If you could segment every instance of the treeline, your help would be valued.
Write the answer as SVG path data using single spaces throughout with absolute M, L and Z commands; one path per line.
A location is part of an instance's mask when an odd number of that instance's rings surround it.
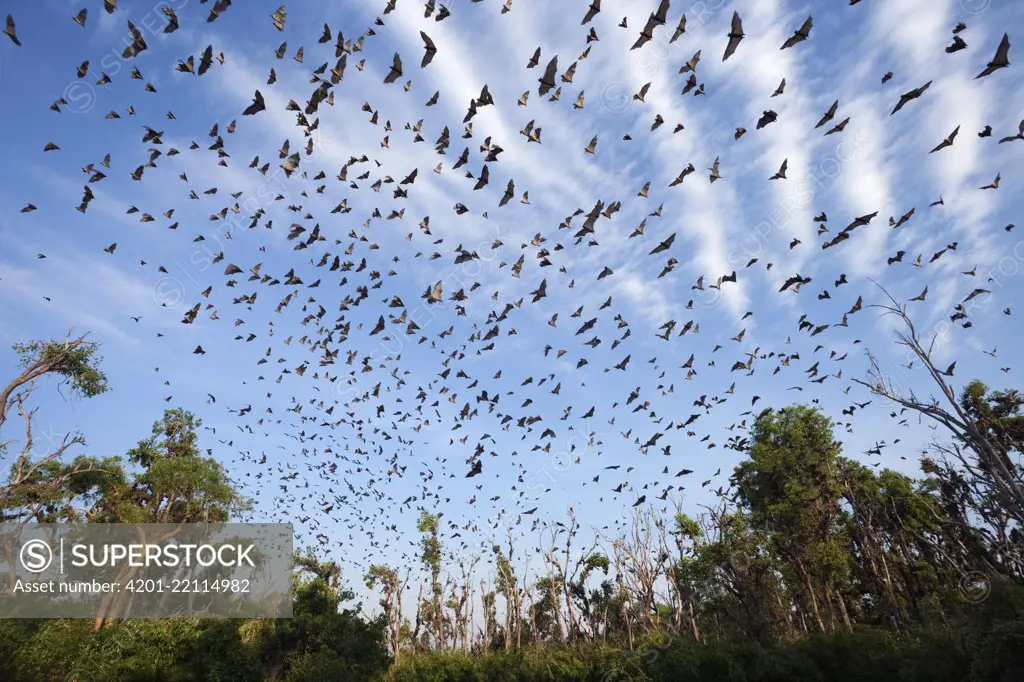
M 639 507 L 622 535 L 585 540 L 573 512 L 543 529 L 540 555 L 526 556 L 525 538 L 495 538 L 489 555 L 453 556 L 442 543 L 438 516 L 420 516 L 420 570 L 376 564 L 361 578 L 380 595 L 380 616 L 368 619 L 343 583 L 341 566 L 307 555 L 295 556 L 295 618 L 276 620 L 0 620 L 0 679 L 23 680 L 702 680 L 1014 680 L 1024 664 L 1024 567 L 1021 445 L 1024 440 L 1023 398 L 1016 391 L 994 392 L 975 381 L 957 394 L 937 375 L 946 404 L 899 397 L 880 375 L 868 386 L 905 410 L 939 422 L 951 438 L 922 461 L 921 479 L 867 466 L 843 456 L 830 419 L 806 405 L 762 412 L 736 447 L 747 453 L 718 499 L 699 515 L 664 515 Z M 0 519 L 23 522 L 170 522 L 227 521 L 249 507 L 219 463 L 198 447 L 199 418 L 182 409 L 169 410 L 125 457 L 69 456 L 85 439 L 75 432 L 43 449 L 32 440 L 32 394 L 48 376 L 86 399 L 109 389 L 93 342 L 72 338 L 18 346 L 23 363 L 13 381 L 0 388 L 0 428 L 17 416 L 26 442 L 1 441 L 0 460 L 12 462 L 7 480 L 0 488 Z
M 992 512 L 984 499 L 964 494 L 966 482 L 940 464 L 926 460 L 927 476 L 918 481 L 885 468 L 877 471 L 842 456 L 829 419 L 806 405 L 761 412 L 752 427 L 748 459 L 738 464 L 731 479 L 732 495 L 696 518 L 680 513 L 665 519 L 649 509 L 637 511 L 627 532 L 603 545 L 579 546 L 579 523 L 571 512 L 542 537 L 543 565 L 519 576 L 511 559 L 517 551 L 513 538 L 492 547 L 497 572 L 477 590 L 470 570 L 479 558 L 461 559 L 456 576 L 440 581 L 442 553 L 435 516 L 421 516 L 421 559 L 430 577 L 422 589 L 413 624 L 402 619 L 398 573 L 385 566 L 374 566 L 367 577 L 370 584 L 382 586 L 382 606 L 390 621 L 389 646 L 401 656 L 402 651 L 510 649 L 549 643 L 611 645 L 631 652 L 658 636 L 705 645 L 714 642 L 755 643 L 766 646 L 797 642 L 810 636 L 849 633 L 859 624 L 901 635 L 927 628 L 943 629 L 978 608 L 996 586 L 1011 594 L 1021 583 L 1021 547 L 1017 521 Z M 988 396 L 981 385 L 971 384 L 962 399 L 975 410 L 988 410 L 1007 396 Z M 1005 427 L 1017 423 L 1020 399 L 1002 419 Z M 473 614 L 478 602 L 484 612 Z
M 869 354 L 869 376 L 859 383 L 893 407 L 891 418 L 932 422 L 938 433 L 921 464 L 923 476 L 915 479 L 887 469 L 866 466 L 843 456 L 830 419 L 808 405 L 760 412 L 745 437 L 735 437 L 730 445 L 748 455 L 736 468 L 718 503 L 694 518 L 680 512 L 665 519 L 648 510 L 637 511 L 626 534 L 583 545 L 573 513 L 547 527 L 538 566 L 524 563 L 512 537 L 492 546 L 494 573 L 478 583 L 474 570 L 481 556 L 460 557 L 444 571 L 436 516 L 421 516 L 421 561 L 428 577 L 419 588 L 413 623 L 404 620 L 401 599 L 407 578 L 388 566 L 373 566 L 367 582 L 383 587 L 381 604 L 389 622 L 389 647 L 401 664 L 405 652 L 511 650 L 540 644 L 610 646 L 636 653 L 639 642 L 662 636 L 703 646 L 739 643 L 770 647 L 798 644 L 810 637 L 846 637 L 859 627 L 878 628 L 896 637 L 949 629 L 983 607 L 996 587 L 1014 595 L 1024 580 L 1024 414 L 1024 397 L 1017 390 L 993 391 L 977 380 L 958 391 L 945 379 L 952 373 L 935 366 L 931 344 L 923 343 L 905 309 L 894 301 L 884 309 L 903 324 L 895 338 L 922 367 L 938 398 L 904 392 Z M 881 455 L 882 442 L 870 454 Z

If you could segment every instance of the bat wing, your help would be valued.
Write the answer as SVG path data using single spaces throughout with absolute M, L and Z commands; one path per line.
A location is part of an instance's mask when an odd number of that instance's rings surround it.
M 661 25 L 667 23 L 667 15 L 669 8 L 670 4 L 670 0 L 662 0 L 657 11 L 654 16 Z
M 722 62 L 726 61 L 736 50 L 739 44 L 741 39 L 737 37 L 731 37 L 726 47 L 723 57 Z
M 805 40 L 799 33 L 795 33 L 795 34 L 788 38 L 779 49 L 782 50 L 790 48 Z
M 995 56 L 993 62 L 996 66 L 1004 67 L 1009 65 L 1008 54 L 1010 46 L 1008 34 L 1004 34 L 1003 38 L 998 48 Z
M 421 37 L 424 43 L 425 51 L 421 64 L 421 68 L 425 68 L 433 59 L 437 52 L 436 46 L 430 37 L 426 33 L 421 31 Z
M 385 78 L 383 83 L 389 84 L 395 82 L 402 74 L 402 64 L 399 53 L 395 52 L 393 59 L 393 63 L 391 69 Z

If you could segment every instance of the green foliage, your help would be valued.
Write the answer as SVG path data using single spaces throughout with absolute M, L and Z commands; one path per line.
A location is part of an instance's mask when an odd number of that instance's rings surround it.
M 378 671 L 385 669 L 390 662 L 384 643 L 384 622 L 381 618 L 366 623 L 358 614 L 358 609 L 342 609 L 342 604 L 353 599 L 353 593 L 336 588 L 334 565 L 329 562 L 311 570 L 308 563 L 300 568 L 300 572 L 312 573 L 314 577 L 307 579 L 298 576 L 294 596 L 293 618 L 261 621 L 246 628 L 246 640 L 257 645 L 269 670 L 279 673 L 282 680 L 368 680 Z
M 604 554 L 599 552 L 595 552 L 588 555 L 585 559 L 583 565 L 583 571 L 585 575 L 589 575 L 593 570 L 601 570 L 603 574 L 607 575 L 610 564 L 608 557 Z
M 25 343 L 14 344 L 13 349 L 19 357 L 22 368 L 26 370 L 37 370 L 44 369 L 48 373 L 61 377 L 63 383 L 67 384 L 73 393 L 82 397 L 93 397 L 108 391 L 107 377 L 99 368 L 102 358 L 98 356 L 99 345 L 91 342 L 73 342 L 57 340 L 42 341 L 38 340 Z
M 485 653 L 466 654 L 444 651 L 415 655 L 392 667 L 383 678 L 385 682 L 611 682 L 630 679 L 623 667 L 625 660 L 618 650 L 597 646 L 579 649 L 540 646 L 522 649 L 504 650 Z M 617 676 L 620 671 L 624 676 Z
M 1020 679 L 1021 672 L 1024 671 L 1024 620 L 1016 620 L 997 624 L 993 630 L 983 639 L 971 666 L 970 681 L 975 682 L 1009 682 Z
M 298 577 L 294 599 L 294 618 L 277 620 L 175 619 L 121 621 L 94 633 L 90 620 L 0 620 L 0 679 L 24 682 L 64 682 L 71 679 L 133 681 L 257 682 L 274 678 L 283 682 L 345 680 L 370 680 L 387 669 L 390 661 L 383 643 L 383 623 L 361 619 L 356 610 L 341 608 L 343 603 L 352 600 L 352 593 L 331 587 L 320 575 L 309 579 Z
M 237 633 L 232 637 L 225 625 L 232 621 L 169 619 L 126 621 L 93 634 L 91 620 L 28 621 L 15 648 L 7 648 L 12 642 L 4 641 L 0 649 L 11 656 L 10 678 L 27 682 L 76 679 L 145 680 L 259 680 L 259 665 L 255 653 L 241 647 Z M 0 621 L 1 633 L 19 621 Z
M 151 437 L 141 441 L 127 453 L 128 461 L 135 465 L 136 475 L 130 480 L 123 478 L 118 482 L 112 479 L 97 502 L 97 520 L 126 523 L 224 522 L 249 506 L 248 502 L 239 496 L 223 466 L 214 457 L 203 457 L 199 448 L 197 432 L 203 422 L 190 412 L 178 408 L 165 411 L 162 419 L 153 425 Z
M 439 538 L 439 516 L 422 511 L 417 523 L 417 530 L 422 534 L 421 543 L 421 560 L 433 571 L 439 569 L 441 558 L 441 544 Z
M 832 439 L 832 421 L 816 410 L 802 405 L 777 411 L 770 410 L 758 417 L 754 425 L 750 459 L 739 465 L 734 476 L 741 498 L 748 504 L 755 515 L 768 523 L 791 524 L 807 533 L 813 533 L 815 518 L 804 513 L 809 508 L 824 514 L 835 497 L 836 482 L 833 467 L 839 455 L 839 444 Z
M 677 513 L 674 518 L 678 532 L 685 538 L 690 539 L 699 538 L 703 532 L 698 521 L 682 513 Z
M 663 636 L 638 640 L 632 653 L 597 644 L 574 647 L 534 646 L 527 649 L 466 654 L 444 651 L 416 654 L 393 666 L 383 678 L 383 682 L 525 682 L 530 681 L 593 682 L 875 682 L 880 680 L 906 682 L 1007 682 L 1018 679 L 1024 660 L 1024 620 L 998 622 L 990 631 L 967 628 L 949 631 L 926 631 L 902 637 L 878 628 L 856 628 L 850 632 L 819 634 L 785 646 L 714 640 L 702 645 L 689 638 L 672 639 Z
M 1019 450 L 1024 444 L 1024 395 L 1017 390 L 999 391 L 990 391 L 984 383 L 974 379 L 962 391 L 961 406 L 970 418 L 976 422 L 985 433 L 1007 450 Z
M 516 588 L 516 580 L 513 567 L 510 561 L 504 554 L 500 546 L 494 543 L 492 550 L 496 560 L 496 590 L 508 600 Z
M 398 580 L 398 575 L 395 570 L 386 565 L 381 565 L 373 564 L 367 571 L 364 577 L 366 586 L 371 589 L 379 585 L 388 590 L 392 590 L 397 586 Z
M 123 482 L 125 476 L 121 459 L 117 457 L 98 458 L 84 455 L 79 455 L 69 462 L 54 458 L 40 463 L 19 485 L 10 487 L 0 511 L 0 518 L 9 519 L 19 518 L 30 509 L 34 511 L 34 519 L 41 523 L 58 523 L 83 521 L 88 519 L 90 509 L 101 499 L 108 495 L 113 488 Z

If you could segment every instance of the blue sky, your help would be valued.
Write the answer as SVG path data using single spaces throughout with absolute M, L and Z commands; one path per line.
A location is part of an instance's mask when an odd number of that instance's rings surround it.
M 419 508 L 444 511 L 446 547 L 465 556 L 512 532 L 536 543 L 535 525 L 558 520 L 571 505 L 586 530 L 613 534 L 641 493 L 659 509 L 676 500 L 692 514 L 713 501 L 741 454 L 723 447 L 747 410 L 814 400 L 837 420 L 846 455 L 911 473 L 932 431 L 922 423 L 900 427 L 880 400 L 846 418 L 841 410 L 871 397 L 850 379 L 864 377 L 868 347 L 903 388 L 929 394 L 933 388 L 893 343 L 872 277 L 905 302 L 929 286 L 927 300 L 909 305 L 920 329 L 940 331 L 939 364 L 957 361 L 955 383 L 977 377 L 999 388 L 1013 384 L 1021 352 L 1009 335 L 1017 328 L 1024 243 L 1004 226 L 1021 220 L 1021 141 L 1002 144 L 1024 114 L 1024 78 L 1017 64 L 976 81 L 1007 27 L 1023 25 L 1019 3 L 923 0 L 846 4 L 764 0 L 672 2 L 667 25 L 641 50 L 628 49 L 657 3 L 606 0 L 592 25 L 599 37 L 555 103 L 537 94 L 538 77 L 555 54 L 561 75 L 586 47 L 586 2 L 515 1 L 506 15 L 497 1 L 454 0 L 447 20 L 425 19 L 419 0 L 401 0 L 355 54 L 311 138 L 303 135 L 287 102 L 306 106 L 314 68 L 335 63 L 334 34 L 355 41 L 385 3 L 287 3 L 287 25 L 278 33 L 269 18 L 280 2 L 238 2 L 212 24 L 198 0 L 126 1 L 109 17 L 98 2 L 51 2 L 9 3 L 23 48 L 0 36 L 0 115 L 8 162 L 0 167 L 0 369 L 13 369 L 12 342 L 87 331 L 102 344 L 113 392 L 88 402 L 67 401 L 54 388 L 40 393 L 40 428 L 53 435 L 79 427 L 95 455 L 121 454 L 143 436 L 166 407 L 182 405 L 205 419 L 203 439 L 257 502 L 254 519 L 293 521 L 303 543 L 321 531 L 353 580 L 371 563 L 407 563 Z M 622 207 L 578 245 L 573 237 L 586 215 L 558 228 L 577 208 L 587 214 L 598 200 Z M 174 68 L 209 45 L 226 58 L 200 77 Z M 969 330 L 946 325 L 951 309 L 977 286 L 993 292 L 972 302 Z M 486 137 L 503 148 L 485 189 L 473 191 Z M 687 77 L 677 71 L 699 49 L 704 96 L 679 95 Z M 729 61 L 720 60 L 733 10 L 742 15 L 746 37 Z M 778 357 L 756 360 L 753 374 L 729 369 L 753 351 L 800 356 L 773 376 Z M 496 104 L 478 108 L 471 139 L 463 139 L 463 116 L 486 82 Z M 106 173 L 86 214 L 77 213 L 90 162 Z M 812 339 L 796 327 L 802 314 L 817 325 L 838 323 L 860 295 L 865 309 Z M 833 249 L 820 247 L 855 218 L 878 211 L 878 217 Z M 128 19 L 142 29 L 150 49 L 124 61 Z M 299 172 L 285 178 L 278 152 L 285 140 L 303 155 Z M 301 251 L 286 237 L 293 223 L 326 238 Z M 683 430 L 673 429 L 644 454 L 636 444 L 695 413 L 701 418 Z M 789 50 L 777 49 L 812 14 L 812 38 Z M 321 341 L 336 323 L 350 326 L 327 343 L 337 362 L 321 368 Z M 929 91 L 890 118 L 899 95 L 929 81 Z M 945 54 L 956 22 L 965 21 L 967 50 Z M 439 48 L 432 64 L 421 70 L 423 29 Z M 138 182 L 129 176 L 152 148 L 163 152 Z M 348 272 L 315 267 L 326 253 L 354 264 Z M 405 73 L 391 86 L 381 83 L 397 50 Z M 777 291 L 795 273 L 813 278 L 798 294 Z M 180 30 L 164 35 L 163 4 L 178 11 Z M 445 302 L 428 306 L 420 296 L 442 279 Z M 228 155 L 220 166 L 209 131 L 216 122 Z M 381 282 L 359 305 L 339 310 L 344 298 Z M 518 133 L 532 118 L 543 130 L 541 145 Z M 242 117 L 258 88 L 268 110 Z M 415 167 L 419 175 L 401 199 L 392 191 Z M 804 372 L 816 362 L 832 376 L 818 385 Z M 464 478 L 479 442 L 483 474 Z M 933 154 L 927 152 L 960 125 L 954 146 Z M 255 264 L 281 284 L 247 281 Z M 433 146 L 446 125 L 452 139 L 443 157 Z M 683 11 L 688 31 L 674 44 L 668 40 Z M 146 125 L 163 132 L 162 144 L 142 143 Z M 697 170 L 676 188 L 667 185 L 690 162 Z M 819 117 L 838 99 L 834 121 L 815 130 Z M 862 454 L 877 442 L 897 440 L 878 457 Z M 886 224 L 913 208 L 916 215 L 896 231 Z M 772 108 L 778 121 L 755 131 L 757 119 Z M 91 11 L 85 29 L 70 20 L 84 5 Z M 196 302 L 203 308 L 191 326 L 180 321 Z M 678 322 L 667 342 L 655 335 L 672 318 Z M 455 265 L 457 245 L 480 258 Z M 717 156 L 722 180 L 710 184 L 707 171 Z M 814 217 L 824 211 L 829 233 L 819 237 Z M 248 165 L 255 155 L 271 167 L 265 176 Z M 839 135 L 822 134 L 848 116 L 851 122 Z M 510 177 L 516 197 L 497 206 Z M 539 267 L 537 234 L 552 266 Z M 370 158 L 336 179 L 348 159 Z M 489 414 L 480 391 L 501 398 Z M 738 282 L 707 287 L 735 269 Z M 669 252 L 648 253 L 674 232 Z M 422 143 L 405 127 L 422 119 Z M 768 181 L 786 159 L 788 179 Z M 931 255 L 955 241 L 958 246 L 930 264 Z M 548 297 L 529 302 L 543 278 Z M 62 95 L 68 102 L 58 114 L 47 108 Z M 387 332 L 368 335 L 381 314 Z M 539 44 L 540 66 L 524 69 Z M 74 70 L 88 58 L 88 74 L 80 81 Z M 465 146 L 471 161 L 451 169 Z M 292 268 L 304 284 L 283 284 Z M 700 333 L 677 334 L 692 319 Z M 680 368 L 692 353 L 695 376 Z M 317 42 L 326 21 L 332 42 Z M 670 255 L 679 264 L 658 278 Z M 979 190 L 1000 174 L 998 190 Z M 631 97 L 650 81 L 644 102 Z M 351 212 L 330 213 L 344 199 Z M 225 277 L 229 262 L 245 272 Z M 257 292 L 255 304 L 232 302 Z M 596 134 L 596 155 L 583 151 Z M 447 300 L 463 288 L 467 301 Z M 900 249 L 903 263 L 885 264 Z

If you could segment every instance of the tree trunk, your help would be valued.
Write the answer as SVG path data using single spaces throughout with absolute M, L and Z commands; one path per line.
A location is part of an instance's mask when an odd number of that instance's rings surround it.
M 811 608 L 811 612 L 821 632 L 826 632 L 827 630 L 821 617 L 814 589 L 809 577 L 805 577 L 805 588 L 807 591 L 808 602 Z
M 626 625 L 629 648 L 630 652 L 633 652 L 634 648 L 634 643 L 632 621 L 628 612 L 628 609 L 625 602 L 623 603 L 622 612 L 623 618 Z
M 845 602 L 845 599 L 840 592 L 837 596 L 838 605 L 843 622 L 847 630 L 852 632 L 852 625 Z
M 687 598 L 686 603 L 688 616 L 695 641 L 699 643 L 702 641 L 694 611 L 692 599 Z
M 419 636 L 422 620 L 421 616 L 422 602 L 423 587 L 421 583 L 419 588 L 416 611 L 415 622 L 415 627 L 413 633 L 413 646 L 415 650 L 418 647 L 419 643 Z

